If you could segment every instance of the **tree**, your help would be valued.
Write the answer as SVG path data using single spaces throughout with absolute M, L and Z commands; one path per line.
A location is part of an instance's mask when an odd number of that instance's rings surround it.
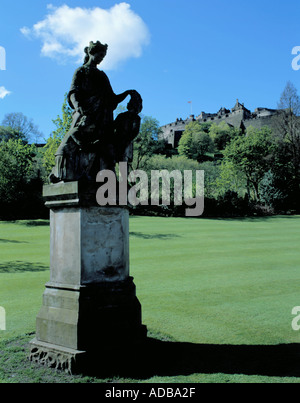
M 67 99 L 67 92 L 64 97 L 64 101 L 62 107 L 62 116 L 58 115 L 56 119 L 53 120 L 54 125 L 55 123 L 56 129 L 53 133 L 53 135 L 57 136 L 60 140 L 62 140 L 69 130 L 71 126 L 72 122 L 72 117 L 73 111 L 69 105 Z
M 209 197 L 212 198 L 216 196 L 217 196 L 217 191 L 216 182 L 220 174 L 220 166 L 218 162 L 212 161 L 205 161 L 207 162 L 200 163 L 198 169 L 204 171 L 204 173 L 205 197 Z
M 55 153 L 64 137 L 70 129 L 72 121 L 72 115 L 73 111 L 68 104 L 67 99 L 67 94 L 65 94 L 63 103 L 62 108 L 62 116 L 58 115 L 56 119 L 52 120 L 56 128 L 48 139 L 46 144 L 44 148 L 44 153 L 43 164 L 46 170 L 47 174 L 51 174 L 50 173 L 52 169 L 55 164 Z
M 6 142 L 2 142 L 0 145 L 0 170 L 1 174 L 0 179 L 1 216 L 3 217 L 3 211 L 7 206 L 12 204 L 16 207 L 19 202 L 19 208 L 22 208 L 21 203 L 25 193 L 26 184 L 28 184 L 33 165 L 33 160 L 35 153 L 35 147 L 32 145 L 25 144 L 20 140 L 13 140 L 11 139 Z
M 251 186 L 253 190 L 255 200 L 259 201 L 260 197 L 259 190 L 259 185 L 264 176 L 272 167 L 274 157 L 277 147 L 274 140 L 271 129 L 265 127 L 260 130 L 249 127 L 246 136 L 238 137 L 232 140 L 231 142 L 224 151 L 224 155 L 225 161 L 232 163 L 234 168 L 240 170 L 245 175 L 249 187 Z
M 193 147 L 193 135 L 192 130 L 188 130 L 188 126 L 190 125 L 189 123 L 186 127 L 186 129 L 181 137 L 179 141 L 178 150 L 179 155 L 182 156 L 192 159 L 194 155 L 192 147 Z
M 292 112 L 294 116 L 300 116 L 300 99 L 297 93 L 297 90 L 293 84 L 289 81 L 288 81 L 281 95 L 280 99 L 278 103 L 278 109 L 286 109 Z
M 170 171 L 179 170 L 183 173 L 185 169 L 186 170 L 190 170 L 194 171 L 200 168 L 200 164 L 195 161 L 191 160 L 184 156 L 172 156 L 170 159 L 163 155 L 153 155 L 147 162 L 147 168 L 149 175 L 151 170 L 160 170 L 164 169 Z
M 223 151 L 233 138 L 234 138 L 240 134 L 240 130 L 234 127 L 229 126 L 226 122 L 222 122 L 221 123 L 217 125 L 216 123 L 212 124 L 209 130 L 209 133 L 213 141 L 215 146 L 218 151 Z
M 185 156 L 188 158 L 196 160 L 199 162 L 203 162 L 206 158 L 208 154 L 214 152 L 214 145 L 213 141 L 209 135 L 198 121 L 194 121 L 189 123 L 186 128 L 179 142 L 178 151 L 179 155 Z
M 16 130 L 8 126 L 0 126 L 0 142 L 4 141 L 5 142 L 11 139 L 13 140 L 17 140 L 19 139 L 25 142 L 25 136 L 24 136 L 16 131 Z
M 170 158 L 179 154 L 177 149 L 172 147 L 172 145 L 168 143 L 165 139 L 158 139 L 156 142 L 155 140 L 153 152 L 154 154 L 163 155 L 169 158 Z
M 161 132 L 160 126 L 158 121 L 154 117 L 145 116 L 142 120 L 140 129 L 139 134 L 134 141 L 134 152 L 132 166 L 133 169 L 141 169 L 145 166 L 147 161 L 155 152 L 157 148 L 158 144 L 158 139 Z
M 148 178 L 151 178 L 148 183 L 148 193 L 152 197 L 157 197 L 161 200 L 163 199 L 163 195 L 166 196 L 166 194 L 170 195 L 171 206 L 178 197 L 182 201 L 184 195 L 183 191 L 184 171 L 190 171 L 195 172 L 196 170 L 200 170 L 200 166 L 198 162 L 190 159 L 184 156 L 180 156 L 176 155 L 171 157 L 167 157 L 163 155 L 154 155 L 148 159 L 144 168 L 148 174 Z M 152 187 L 153 171 L 162 173 L 162 175 L 159 181 L 160 184 L 158 188 Z M 195 183 L 192 183 L 191 192 L 194 198 L 195 188 Z M 174 208 L 169 206 L 167 210 L 170 212 Z M 175 183 L 176 182 L 180 189 L 176 188 Z
M 244 196 L 245 192 L 247 188 L 247 181 L 244 174 L 241 171 L 238 165 L 234 164 L 230 159 L 224 159 L 221 163 L 219 170 L 219 175 L 216 179 L 215 183 L 216 191 L 218 195 L 223 196 L 230 191 L 234 192 L 240 196 Z
M 285 199 L 285 195 L 278 188 L 276 185 L 276 179 L 274 173 L 270 169 L 264 176 L 261 181 L 260 184 L 260 193 L 261 201 L 267 205 L 267 206 L 274 207 L 281 203 Z
M 11 139 L 6 142 L 0 142 L 0 149 L 0 215 L 1 219 L 8 219 L 40 218 L 48 213 L 45 208 L 42 198 L 42 178 L 37 147 L 34 145 L 24 144 L 21 139 L 15 140 Z
M 286 153 L 290 154 L 290 158 L 293 167 L 292 174 L 298 186 L 300 182 L 300 100 L 295 87 L 291 82 L 288 82 L 284 90 L 281 95 L 280 100 L 278 104 L 278 108 L 283 110 L 277 118 L 277 124 L 279 135 L 279 142 L 281 147 L 285 148 Z
M 14 133 L 14 136 L 10 138 L 18 138 L 24 141 L 31 142 L 37 142 L 42 135 L 40 131 L 38 130 L 38 126 L 34 124 L 32 119 L 27 118 L 23 113 L 19 112 L 15 113 L 10 113 L 5 115 L 1 125 L 11 129 Z

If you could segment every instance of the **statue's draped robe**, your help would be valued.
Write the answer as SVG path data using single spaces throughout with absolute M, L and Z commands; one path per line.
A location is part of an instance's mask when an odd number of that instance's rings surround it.
M 74 108 L 72 124 L 70 130 L 66 135 L 56 153 L 56 165 L 52 173 L 60 180 L 78 180 L 84 175 L 88 176 L 94 174 L 102 167 L 98 166 L 93 167 L 95 160 L 95 153 L 99 153 L 103 156 L 110 154 L 110 150 L 109 145 L 112 140 L 114 131 L 113 120 L 113 112 L 116 108 L 118 104 L 117 97 L 113 91 L 108 78 L 104 72 L 96 68 L 83 65 L 75 71 L 68 96 L 68 102 L 73 110 Z M 74 96 L 81 110 L 76 112 L 72 101 Z

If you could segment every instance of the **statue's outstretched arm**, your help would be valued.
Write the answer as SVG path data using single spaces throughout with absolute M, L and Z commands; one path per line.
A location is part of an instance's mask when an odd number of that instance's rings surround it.
M 129 95 L 133 96 L 131 95 L 137 91 L 133 90 L 128 90 L 118 95 L 116 95 L 116 99 L 117 103 L 118 104 L 125 100 L 125 98 Z

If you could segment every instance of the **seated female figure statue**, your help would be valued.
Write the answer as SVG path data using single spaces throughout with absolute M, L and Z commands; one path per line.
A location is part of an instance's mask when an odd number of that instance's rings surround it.
M 98 69 L 97 65 L 103 61 L 107 51 L 107 46 L 97 42 L 91 42 L 85 49 L 86 54 L 84 64 L 75 71 L 68 97 L 69 104 L 73 110 L 72 123 L 70 130 L 66 135 L 56 153 L 56 163 L 49 178 L 51 182 L 83 180 L 95 180 L 97 173 L 104 168 L 114 170 L 115 164 L 126 155 L 126 149 L 139 131 L 140 121 L 138 114 L 142 109 L 142 100 L 139 94 L 134 90 L 129 90 L 117 95 L 113 91 L 108 78 L 106 74 Z M 114 123 L 113 112 L 116 108 L 129 94 L 131 98 L 128 104 L 128 112 L 123 113 Z

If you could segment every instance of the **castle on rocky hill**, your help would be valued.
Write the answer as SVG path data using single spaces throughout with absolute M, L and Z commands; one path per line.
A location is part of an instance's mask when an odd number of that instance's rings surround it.
M 178 119 L 174 122 L 161 127 L 162 132 L 160 138 L 163 139 L 175 149 L 178 145 L 179 141 L 185 129 L 186 125 L 193 121 L 198 121 L 201 123 L 212 123 L 219 124 L 223 122 L 233 127 L 240 128 L 244 131 L 250 126 L 257 128 L 261 128 L 265 125 L 274 129 L 276 126 L 276 116 L 283 111 L 282 110 L 263 108 L 256 108 L 253 113 L 237 100 L 235 106 L 230 110 L 223 107 L 216 113 L 207 113 L 203 112 L 198 116 L 191 115 L 186 120 Z

